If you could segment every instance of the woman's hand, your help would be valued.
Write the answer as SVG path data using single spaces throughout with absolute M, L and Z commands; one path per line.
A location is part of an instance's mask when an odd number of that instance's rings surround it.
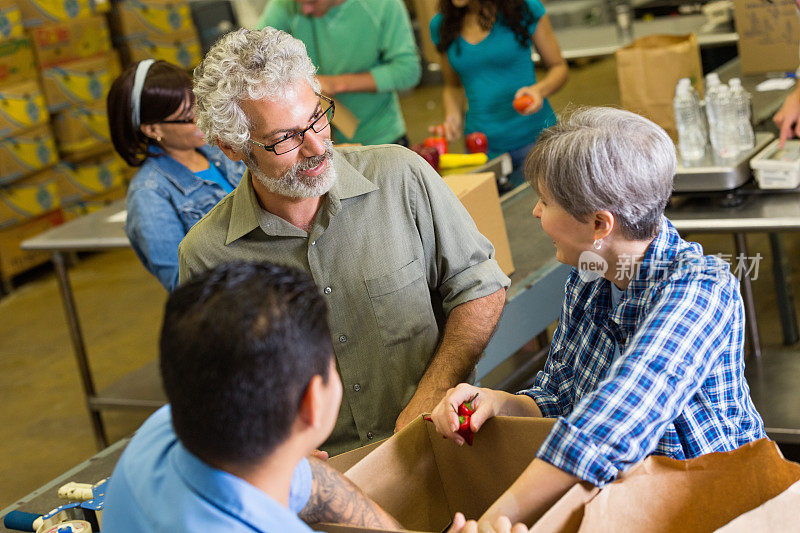
M 493 523 L 489 524 L 481 523 L 480 525 L 474 520 L 467 521 L 461 512 L 455 514 L 452 526 L 447 531 L 447 533 L 528 533 L 528 527 L 519 522 L 512 527 L 511 522 L 507 517 L 500 517 Z
M 429 132 L 436 136 L 443 136 L 450 142 L 454 141 L 461 137 L 463 129 L 463 122 L 460 114 L 453 113 L 446 116 L 444 122 L 438 125 L 428 127 Z
M 539 111 L 542 107 L 545 99 L 536 83 L 534 85 L 522 87 L 516 91 L 514 99 L 515 100 L 523 96 L 527 96 L 533 101 L 525 108 L 518 112 L 523 115 L 530 115 Z
M 786 141 L 794 136 L 800 136 L 800 86 L 788 95 L 779 111 L 774 115 L 773 120 L 780 130 L 780 137 L 779 147 L 782 148 Z
M 484 388 L 479 388 L 462 382 L 454 388 L 448 390 L 445 396 L 434 409 L 431 414 L 431 418 L 440 434 L 454 441 L 459 445 L 463 445 L 465 441 L 457 432 L 459 426 L 457 410 L 460 404 L 474 398 L 472 403 L 474 412 L 470 417 L 470 427 L 473 433 L 477 432 L 486 420 L 498 415 L 502 402 L 501 395 L 508 394 L 503 392 Z

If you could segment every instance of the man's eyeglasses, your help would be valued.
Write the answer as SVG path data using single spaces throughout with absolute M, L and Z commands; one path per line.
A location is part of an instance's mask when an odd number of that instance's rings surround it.
M 249 139 L 249 142 L 277 155 L 281 155 L 287 153 L 300 147 L 304 141 L 305 134 L 311 129 L 317 133 L 321 133 L 332 121 L 334 115 L 335 107 L 333 100 L 323 95 L 316 93 L 320 100 L 320 109 L 323 109 L 305 129 L 296 132 L 273 144 L 268 145 Z

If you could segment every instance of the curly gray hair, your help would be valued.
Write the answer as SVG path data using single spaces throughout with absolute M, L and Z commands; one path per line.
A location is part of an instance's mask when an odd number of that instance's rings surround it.
M 543 186 L 552 199 L 578 220 L 585 221 L 587 216 L 597 211 L 607 210 L 614 214 L 624 237 L 636 240 L 647 240 L 657 235 L 661 225 L 661 217 L 672 192 L 677 163 L 674 143 L 662 128 L 641 116 L 624 110 L 606 107 L 578 109 L 555 125 L 541 133 L 527 159 L 525 169 L 526 178 L 535 190 Z
M 209 144 L 219 141 L 236 149 L 247 152 L 250 135 L 250 122 L 240 106 L 240 101 L 267 99 L 274 101 L 284 97 L 288 88 L 300 81 L 306 81 L 318 93 L 320 85 L 315 76 L 316 69 L 308 56 L 303 42 L 282 31 L 269 27 L 257 31 L 242 29 L 227 34 L 214 45 L 194 71 L 194 92 L 197 103 L 197 125 L 204 133 Z

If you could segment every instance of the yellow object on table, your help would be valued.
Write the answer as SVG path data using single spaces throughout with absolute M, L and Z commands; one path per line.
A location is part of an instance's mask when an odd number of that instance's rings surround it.
M 440 155 L 439 162 L 439 168 L 443 170 L 448 169 L 471 166 L 479 166 L 488 162 L 487 154 L 483 153 L 466 154 L 450 153 L 445 153 Z

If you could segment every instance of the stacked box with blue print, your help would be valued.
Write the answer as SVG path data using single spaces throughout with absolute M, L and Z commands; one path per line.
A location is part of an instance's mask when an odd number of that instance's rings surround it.
M 187 2 L 178 0 L 122 0 L 112 5 L 111 18 L 115 44 L 119 49 L 126 64 L 148 58 L 161 59 L 188 69 L 194 68 L 202 58 L 202 45 Z

